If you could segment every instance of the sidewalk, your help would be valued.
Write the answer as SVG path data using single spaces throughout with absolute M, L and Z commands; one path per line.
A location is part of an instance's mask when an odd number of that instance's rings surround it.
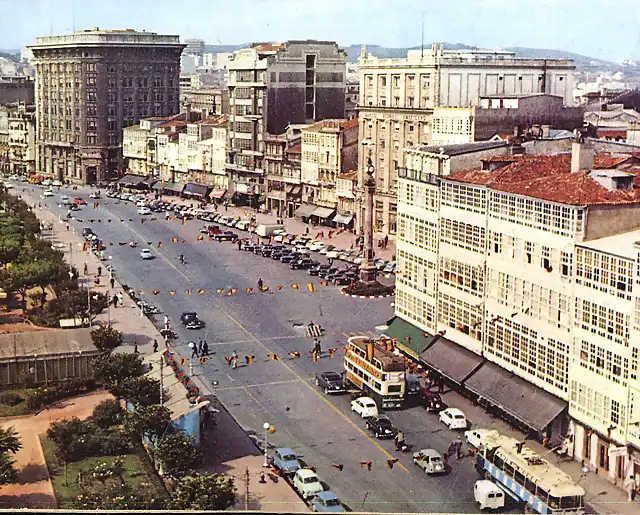
M 557 455 L 534 440 L 526 440 L 526 446 L 530 448 L 568 474 L 586 491 L 585 502 L 593 511 L 599 514 L 633 515 L 640 513 L 640 503 L 637 499 L 630 504 L 627 500 L 627 494 L 621 488 L 610 483 L 604 475 L 594 473 L 582 474 L 581 463 L 576 461 L 560 461 Z M 526 435 L 508 426 L 505 422 L 491 415 L 478 405 L 454 392 L 450 392 L 443 395 L 443 401 L 462 410 L 471 424 L 473 428 L 496 428 L 502 433 L 523 441 Z
M 308 229 L 310 237 L 315 237 L 318 232 L 323 231 L 325 236 L 323 240 L 328 242 L 344 250 L 352 250 L 351 244 L 355 245 L 356 235 L 349 231 L 345 231 L 335 234 L 340 229 L 333 229 L 329 227 L 321 226 L 314 226 L 310 224 L 304 223 L 300 220 L 295 218 L 283 218 L 284 227 L 289 234 L 304 235 Z M 253 209 L 246 207 L 236 207 L 230 206 L 227 208 L 221 205 L 216 213 L 235 218 L 247 219 L 251 216 L 256 216 L 256 224 L 276 224 L 278 217 L 274 214 L 268 214 L 258 213 Z M 374 236 L 375 243 L 374 248 L 376 258 L 381 258 L 387 260 L 393 260 L 395 256 L 395 239 L 389 239 L 387 249 L 377 248 L 377 241 L 384 238 L 384 234 L 376 233 Z M 193 201 L 165 195 L 163 200 L 189 205 L 197 205 L 198 203 Z M 212 205 L 207 205 L 206 211 L 216 212 Z M 328 234 L 331 229 L 334 233 L 331 239 L 328 238 Z M 152 199 L 154 194 L 148 194 L 147 198 Z

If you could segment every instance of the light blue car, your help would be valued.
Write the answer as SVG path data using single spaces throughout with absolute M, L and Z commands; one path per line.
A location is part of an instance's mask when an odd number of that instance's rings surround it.
M 293 474 L 302 467 L 294 451 L 290 448 L 277 448 L 274 453 L 272 460 L 272 463 L 276 468 L 289 475 Z
M 316 495 L 311 502 L 311 509 L 316 512 L 346 512 L 346 511 L 339 498 L 331 491 L 323 491 Z

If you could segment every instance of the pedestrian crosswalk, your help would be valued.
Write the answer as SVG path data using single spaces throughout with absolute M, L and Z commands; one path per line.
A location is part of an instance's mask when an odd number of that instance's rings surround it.
M 312 323 L 308 325 L 307 325 L 305 329 L 305 330 L 307 337 L 314 338 L 321 336 L 322 332 L 322 331 L 321 327 Z

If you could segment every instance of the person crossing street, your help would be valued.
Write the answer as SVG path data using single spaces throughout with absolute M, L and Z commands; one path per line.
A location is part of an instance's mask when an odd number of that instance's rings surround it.
M 203 341 L 202 351 L 202 355 L 207 356 L 209 356 L 209 348 L 208 344 L 206 340 Z
M 264 284 L 262 279 L 260 277 L 258 280 L 258 287 L 259 291 L 263 291 L 263 288 Z

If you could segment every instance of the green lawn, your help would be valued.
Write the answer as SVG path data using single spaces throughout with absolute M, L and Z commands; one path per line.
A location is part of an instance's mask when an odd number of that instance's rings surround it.
M 113 463 L 116 457 L 93 457 L 77 462 L 69 463 L 67 469 L 67 479 L 65 479 L 65 470 L 64 465 L 59 463 L 55 455 L 55 448 L 53 442 L 47 438 L 46 434 L 41 434 L 39 437 L 47 465 L 50 473 L 58 508 L 68 508 L 72 506 L 72 500 L 82 492 L 77 482 L 79 472 L 85 474 L 101 462 Z M 142 446 L 137 445 L 135 453 L 124 456 L 124 481 L 135 490 L 154 490 L 158 496 L 165 496 L 166 492 L 161 481 L 156 474 Z

